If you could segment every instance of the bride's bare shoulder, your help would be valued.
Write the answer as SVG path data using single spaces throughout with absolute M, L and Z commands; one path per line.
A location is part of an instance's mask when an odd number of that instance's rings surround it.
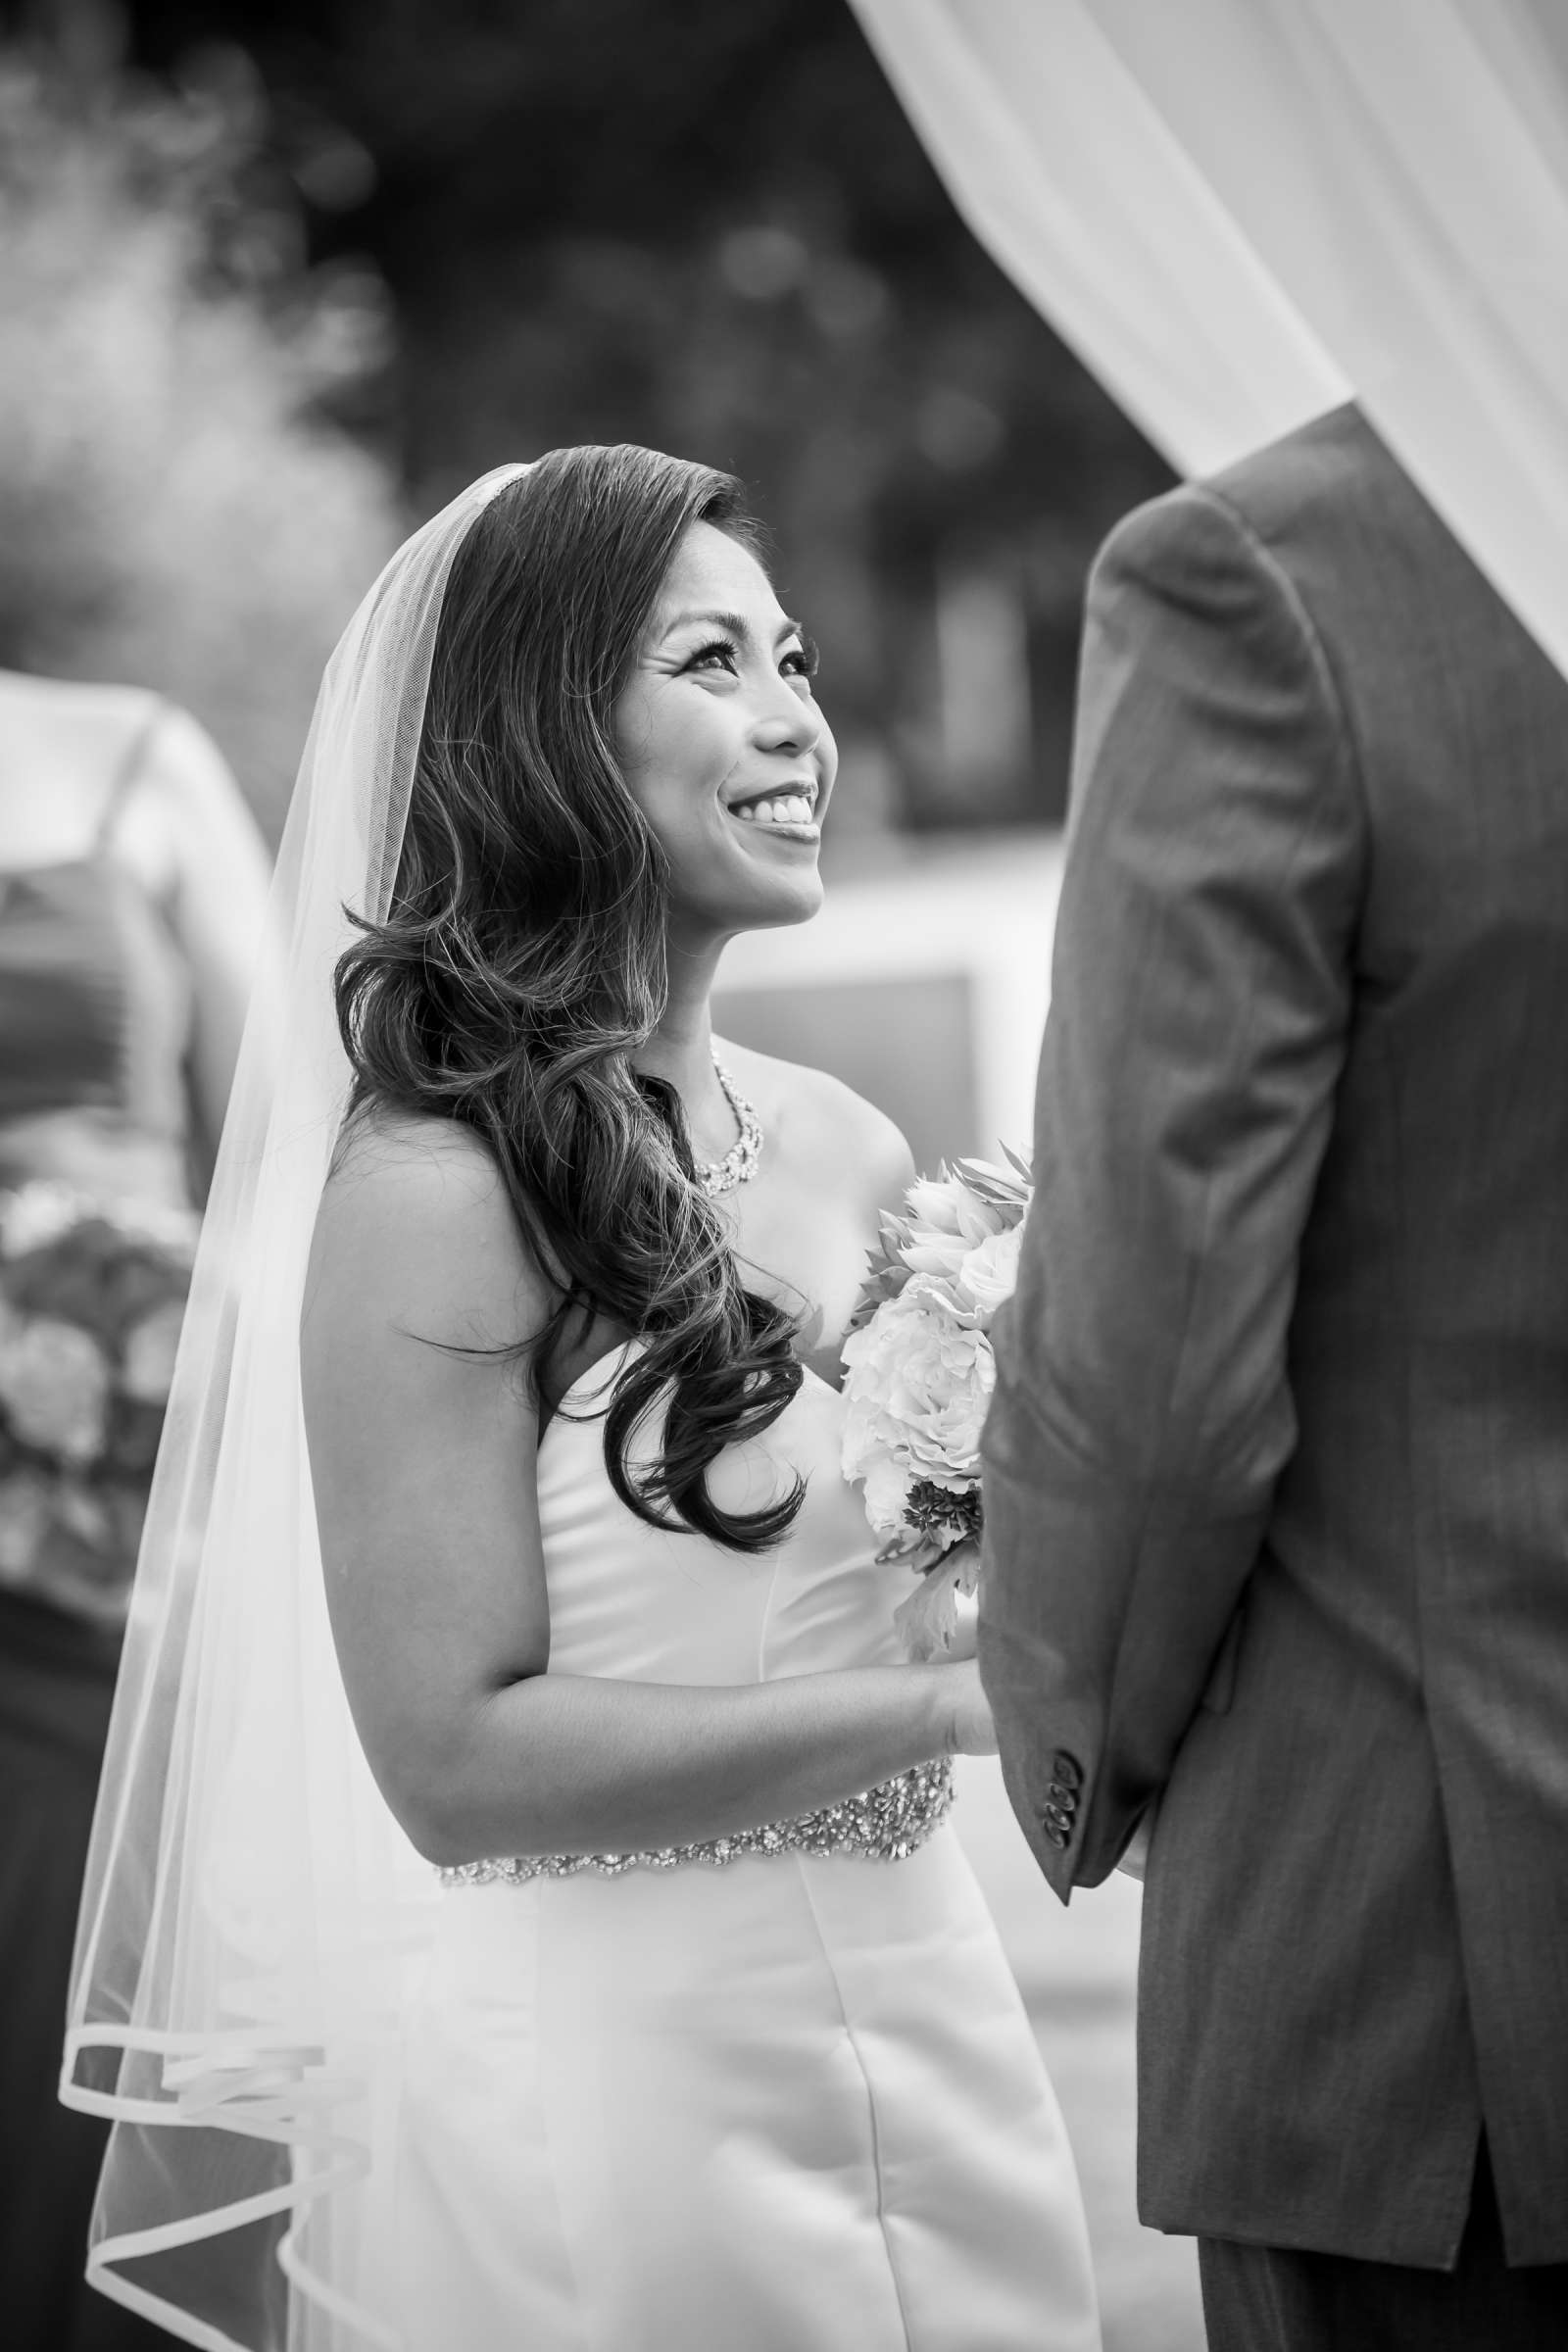
M 401 1113 L 375 1104 L 357 1111 L 345 1125 L 319 1205 L 313 1244 L 307 1312 L 330 1302 L 333 1312 L 436 1330 L 444 1338 L 485 1329 L 488 1344 L 509 1346 L 543 1326 L 552 1308 L 549 1287 L 524 1240 L 499 1166 L 479 1135 L 458 1121 Z
M 769 1127 L 792 1160 L 807 1170 L 832 1166 L 842 1171 L 845 1186 L 876 1206 L 896 1206 L 916 1173 L 907 1142 L 895 1120 L 844 1082 L 825 1071 L 719 1042 L 719 1051 L 743 1091 L 751 1094 L 766 1131 Z
M 416 1190 L 428 1200 L 450 1194 L 470 1206 L 505 1189 L 496 1160 L 479 1134 L 457 1119 L 413 1113 L 370 1102 L 356 1108 L 345 1121 L 333 1156 L 327 1192 L 395 1195 Z

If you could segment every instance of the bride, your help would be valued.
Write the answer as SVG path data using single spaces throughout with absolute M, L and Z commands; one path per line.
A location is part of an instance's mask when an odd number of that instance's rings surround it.
M 269 1150 L 232 1224 L 226 1404 L 292 1460 L 288 1410 L 267 1409 L 260 1364 L 303 1411 L 302 1514 L 273 1520 L 323 1586 L 341 1686 L 321 1694 L 325 1630 L 298 1592 L 299 1691 L 263 1693 L 291 1654 L 268 1610 L 201 1607 L 226 1518 L 231 1548 L 264 1550 L 220 1454 L 203 1511 L 195 1599 L 175 1569 L 121 1712 L 131 1797 L 104 1810 L 84 1919 L 74 2053 L 119 2053 L 119 2086 L 74 2093 L 118 2117 L 94 2259 L 100 2283 L 200 2343 L 400 2343 L 410 2351 L 1086 2352 L 1099 2341 L 1081 2205 L 1057 2109 L 992 1926 L 947 1819 L 953 1756 L 994 1745 L 974 1663 L 902 1663 L 891 1626 L 905 1572 L 874 1560 L 858 1499 L 841 1481 L 835 1364 L 878 1214 L 911 1173 L 898 1132 L 834 1080 L 712 1040 L 708 997 L 729 937 L 810 916 L 836 759 L 801 628 L 782 612 L 729 479 L 645 450 L 581 448 L 488 478 L 393 561 L 329 670 L 302 781 L 311 837 L 331 842 L 334 794 L 371 808 L 352 920 L 332 934 L 343 1116 L 304 1219 L 267 1208 Z M 259 2170 L 220 2196 L 173 2187 L 147 2150 L 171 2094 L 206 2142 L 229 2132 Z M 233 2221 L 284 2216 L 288 2316 L 266 2269 L 222 2282 L 223 2200 Z M 362 1832 L 321 1834 L 321 1795 L 343 1693 L 375 1789 L 344 1804 Z M 158 1848 L 136 1992 L 113 1994 L 137 1836 Z M 286 854 L 291 1004 L 330 977 Z M 199 2290 L 126 2262 L 202 2241 Z M 388 2004 L 373 1923 L 396 1916 L 408 1964 Z M 285 1158 L 312 1122 L 271 1103 L 265 1133 Z M 318 1859 L 299 1873 L 278 1853 L 291 1805 Z M 285 1022 L 277 1066 L 327 1070 Z M 291 1365 L 276 1333 L 289 1296 L 300 1308 Z

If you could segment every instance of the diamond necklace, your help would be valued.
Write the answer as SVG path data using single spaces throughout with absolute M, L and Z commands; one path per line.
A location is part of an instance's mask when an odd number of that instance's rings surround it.
M 715 1053 L 712 1056 L 713 1067 L 726 1101 L 737 1122 L 738 1140 L 718 1162 L 696 1162 L 695 1175 L 700 1188 L 710 1199 L 727 1193 L 756 1176 L 764 1140 L 763 1130 L 755 1107 L 744 1098 Z

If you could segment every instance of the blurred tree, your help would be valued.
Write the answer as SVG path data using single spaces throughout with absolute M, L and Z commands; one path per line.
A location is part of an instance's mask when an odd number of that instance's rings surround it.
M 838 0 L 134 0 L 129 16 L 141 63 L 178 77 L 220 38 L 255 57 L 273 104 L 270 152 L 301 193 L 317 256 L 370 255 L 390 286 L 400 325 L 400 358 L 359 421 L 395 433 L 420 509 L 495 461 L 573 439 L 641 439 L 732 467 L 756 486 L 780 544 L 782 580 L 826 646 L 824 691 L 868 816 L 888 795 L 906 823 L 1012 821 L 1060 813 L 1082 581 L 1093 547 L 1117 514 L 1169 479 L 1157 459 L 977 246 L 955 213 L 843 1 Z M 975 724 L 1005 662 L 1014 668 L 992 744 Z M 983 611 L 986 597 L 1003 619 L 1003 652 L 952 619 Z M 858 794 L 841 795 L 841 841 Z
M 220 742 L 275 835 L 326 652 L 403 525 L 391 467 L 330 416 L 331 401 L 384 356 L 385 295 L 365 270 L 308 270 L 299 199 L 265 157 L 267 107 L 258 77 L 237 53 L 176 94 L 113 74 L 113 15 L 74 13 L 64 44 L 0 54 L 0 308 L 8 323 L 0 384 L 0 661 L 44 671 L 154 684 L 196 711 Z
M 585 439 L 641 439 L 731 467 L 752 483 L 779 543 L 781 580 L 825 646 L 824 697 L 847 755 L 834 848 L 884 825 L 1009 822 L 1060 815 L 1082 580 L 1094 546 L 1116 515 L 1168 479 L 1161 465 L 962 227 L 842 0 L 0 0 L 101 96 L 57 147 L 58 107 L 29 133 L 19 94 L 9 205 L 36 224 L 14 263 L 37 368 L 73 382 L 67 415 L 27 425 L 57 452 L 67 441 L 116 455 L 115 514 L 164 510 L 159 529 L 96 525 L 102 612 L 71 666 L 173 664 L 165 680 L 216 718 L 214 691 L 182 681 L 224 662 L 236 758 L 275 709 L 296 726 L 293 684 L 270 705 L 256 629 L 230 627 L 235 600 L 291 582 L 302 604 L 301 646 L 368 568 L 380 478 L 341 439 L 395 449 L 417 512 L 498 459 Z M 131 103 L 108 104 L 117 41 L 148 81 Z M 75 356 L 37 339 L 68 279 Z M 397 321 L 397 350 L 369 368 L 383 282 Z M 211 524 L 194 482 L 223 480 L 226 523 Z M 46 563 L 48 531 L 34 521 L 26 560 Z M 113 415 L 83 407 L 113 381 Z

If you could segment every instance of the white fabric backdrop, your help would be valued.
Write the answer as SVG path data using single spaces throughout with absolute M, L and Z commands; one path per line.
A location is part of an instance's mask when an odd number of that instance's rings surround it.
M 1205 473 L 1353 394 L 1417 483 L 1564 670 L 1568 670 L 1568 12 L 1563 0 L 853 0 L 865 30 L 960 210 L 997 259 L 1180 471 Z

